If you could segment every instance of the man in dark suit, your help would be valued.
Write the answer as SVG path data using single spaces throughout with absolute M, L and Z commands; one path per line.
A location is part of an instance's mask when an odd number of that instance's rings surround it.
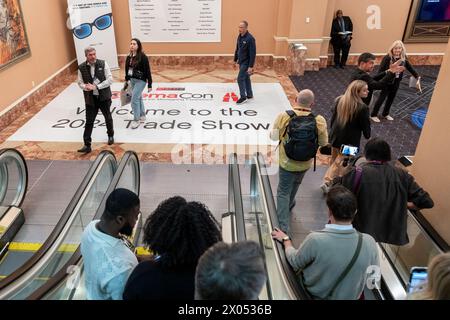
M 351 46 L 351 42 L 353 29 L 353 25 L 351 19 L 347 16 L 343 16 L 342 10 L 337 10 L 335 17 L 332 22 L 331 35 L 331 44 L 333 45 L 334 53 L 334 68 L 344 68 L 346 64 L 349 52 Z M 342 56 L 340 55 L 342 50 Z

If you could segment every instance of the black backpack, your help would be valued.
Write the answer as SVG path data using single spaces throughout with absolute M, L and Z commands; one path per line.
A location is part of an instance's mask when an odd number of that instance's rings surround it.
M 314 115 L 311 113 L 305 116 L 298 116 L 294 111 L 290 110 L 286 113 L 290 116 L 290 120 L 283 135 L 282 140 L 286 135 L 288 136 L 284 143 L 285 152 L 288 158 L 297 161 L 307 161 L 313 158 L 315 159 L 317 151 L 319 147 L 318 140 L 318 133 L 316 120 Z

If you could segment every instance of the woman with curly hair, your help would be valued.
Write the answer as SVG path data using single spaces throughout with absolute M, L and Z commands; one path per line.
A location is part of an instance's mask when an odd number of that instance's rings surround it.
M 124 300 L 175 299 L 194 299 L 195 272 L 198 260 L 209 247 L 222 240 L 219 224 L 205 205 L 198 202 L 188 202 L 180 196 L 176 196 L 163 201 L 147 219 L 144 226 L 144 243 L 155 255 L 151 260 L 142 262 L 134 269 L 127 282 L 123 296 Z

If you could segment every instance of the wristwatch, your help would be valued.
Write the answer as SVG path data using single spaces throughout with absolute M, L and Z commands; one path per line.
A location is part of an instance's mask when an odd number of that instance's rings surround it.
M 284 243 L 286 241 L 290 241 L 291 239 L 290 240 L 289 236 L 286 236 L 282 238 L 282 242 Z

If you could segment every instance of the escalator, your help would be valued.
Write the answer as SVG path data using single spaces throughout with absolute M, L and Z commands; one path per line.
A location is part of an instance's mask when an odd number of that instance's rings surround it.
M 83 264 L 80 249 L 81 236 L 85 226 L 93 220 L 100 219 L 105 207 L 106 199 L 112 191 L 118 188 L 126 188 L 139 195 L 140 187 L 140 168 L 137 154 L 133 152 L 126 152 L 118 165 L 114 175 L 108 184 L 107 188 L 97 200 L 99 204 L 95 211 L 91 211 L 88 215 L 79 210 L 75 210 L 72 218 L 66 221 L 64 228 L 60 233 L 49 245 L 48 253 L 32 265 L 32 269 L 24 274 L 11 286 L 0 291 L 0 299 L 55 300 L 82 300 L 86 299 L 84 284 Z M 76 247 L 75 252 L 62 261 L 57 254 L 57 248 L 73 243 Z M 142 218 L 140 214 L 130 240 L 136 245 L 142 225 Z M 48 267 L 52 270 L 51 274 L 46 274 Z M 91 193 L 86 189 L 85 193 L 88 197 Z
M 271 238 L 271 230 L 278 225 L 277 220 L 275 203 L 272 192 L 268 173 L 262 157 L 258 152 L 251 163 L 250 194 L 246 197 L 242 197 L 240 173 L 236 155 L 232 154 L 229 160 L 229 210 L 222 218 L 222 226 L 224 241 L 231 242 L 249 240 L 259 243 L 263 251 L 268 277 L 267 282 L 259 298 L 263 300 L 307 300 L 307 295 L 297 281 L 296 275 L 287 262 L 284 251 L 283 246 Z
M 18 231 L 25 221 L 24 213 L 21 207 L 26 194 L 28 183 L 28 170 L 25 159 L 19 152 L 13 149 L 4 149 L 0 151 L 0 256 L 1 262 L 6 254 L 10 243 Z
M 35 253 L 14 271 L 0 281 L 0 299 L 22 299 L 26 297 L 59 270 L 59 267 L 64 264 L 68 257 L 67 252 L 73 251 L 67 249 L 78 245 L 80 240 L 80 236 L 84 228 L 92 219 L 104 196 L 117 168 L 117 162 L 114 154 L 108 151 L 102 151 L 91 165 L 87 173 L 55 227 L 46 240 Z M 7 256 L 2 259 L 2 263 L 10 257 Z M 49 257 L 54 258 L 49 261 Z
M 224 241 L 231 242 L 247 240 L 257 241 L 263 248 L 268 276 L 267 283 L 259 299 L 292 300 L 308 300 L 305 290 L 298 284 L 296 276 L 286 259 L 283 246 L 271 238 L 271 232 L 278 223 L 274 199 L 264 160 L 261 154 L 256 154 L 253 158 L 251 165 L 250 192 L 248 199 L 242 195 L 240 174 L 235 155 L 231 155 L 229 169 L 229 210 L 222 218 L 222 224 Z M 381 280 L 377 286 L 365 290 L 365 298 L 379 300 L 403 300 L 407 298 L 407 292 L 410 269 L 415 266 L 427 266 L 428 262 L 437 254 L 450 251 L 450 247 L 431 226 L 420 212 L 408 212 L 408 234 L 410 241 L 408 245 L 402 246 L 397 246 L 379 243 L 378 247 L 380 259 Z
M 420 211 L 412 212 L 408 212 L 407 228 L 408 236 L 410 241 L 407 245 L 399 246 L 381 243 L 378 244 L 380 259 L 381 274 L 382 276 L 380 288 L 375 288 L 373 291 L 376 299 L 387 300 L 403 300 L 407 298 L 409 278 L 411 268 L 417 266 L 426 267 L 431 259 L 438 254 L 446 252 L 450 252 L 450 246 L 446 242 L 435 230 Z
M 84 284 L 83 263 L 79 246 L 82 230 L 93 219 L 99 219 L 103 212 L 107 196 L 116 188 L 126 188 L 140 195 L 140 164 L 135 152 L 127 152 L 111 176 L 103 193 L 93 197 L 91 188 L 85 185 L 84 193 L 80 194 L 73 209 L 62 221 L 57 235 L 51 236 L 44 245 L 46 249 L 12 275 L 8 285 L 0 284 L 0 299 L 15 299 L 82 300 L 86 298 Z M 274 199 L 267 169 L 261 154 L 256 154 L 251 161 L 249 193 L 243 192 L 239 166 L 234 153 L 230 158 L 228 169 L 228 212 L 222 216 L 222 232 L 224 241 L 229 243 L 238 241 L 253 240 L 260 244 L 264 254 L 268 278 L 259 298 L 263 300 L 307 300 L 307 294 L 297 282 L 297 276 L 287 262 L 283 246 L 271 238 L 271 230 L 278 225 Z M 408 228 L 411 245 L 400 247 L 379 245 L 382 277 L 381 288 L 372 290 L 372 294 L 375 299 L 405 299 L 406 289 L 410 267 L 414 265 L 426 265 L 429 259 L 436 254 L 448 250 L 447 244 L 436 234 L 431 234 L 424 218 L 418 213 L 410 213 Z M 91 197 L 96 199 L 97 209 L 83 212 L 84 198 Z M 138 242 L 142 219 L 141 215 L 132 236 L 134 244 Z M 62 256 L 58 254 L 58 248 L 73 245 L 73 254 Z

